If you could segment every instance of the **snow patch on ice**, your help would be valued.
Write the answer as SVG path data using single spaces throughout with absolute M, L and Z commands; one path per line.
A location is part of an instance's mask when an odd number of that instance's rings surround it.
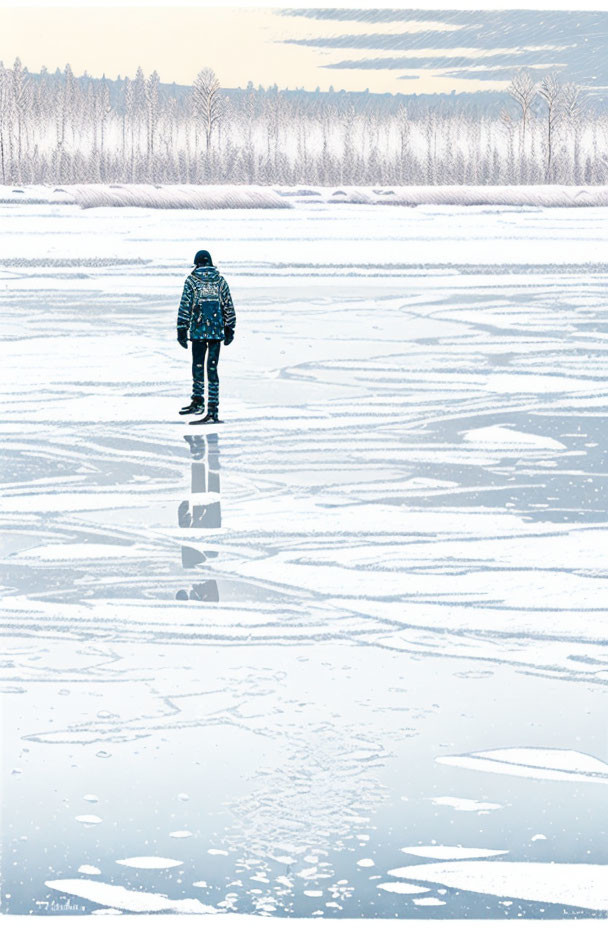
M 537 395 L 542 394 L 565 393 L 587 393 L 601 396 L 605 395 L 605 381 L 595 380 L 549 374 L 507 373 L 497 373 L 489 376 L 486 385 L 488 390 L 497 393 L 511 393 L 515 394 L 528 393 Z M 586 399 L 584 403 L 588 404 L 590 400 Z
M 150 856 L 143 856 L 117 860 L 116 863 L 127 867 L 139 869 L 167 869 L 180 866 L 184 863 L 176 859 Z
M 565 450 L 566 446 L 556 440 L 543 436 L 522 432 L 508 427 L 495 425 L 470 430 L 464 433 L 464 440 L 481 445 L 519 447 L 523 446 L 536 448 L 544 450 Z
M 58 879 L 44 882 L 46 886 L 53 890 L 82 898 L 95 903 L 130 912 L 172 912 L 184 914 L 209 914 L 217 912 L 216 908 L 206 905 L 195 899 L 169 899 L 165 895 L 128 890 L 124 887 L 86 879 Z
M 497 850 L 481 848 L 473 848 L 457 846 L 429 845 L 431 846 L 419 846 L 405 847 L 401 848 L 402 852 L 418 856 L 444 860 L 489 857 L 500 855 L 508 853 L 508 850 Z M 399 875 L 398 871 L 392 870 L 388 872 L 392 875 Z
M 378 888 L 388 892 L 400 894 L 414 894 L 428 892 L 429 888 L 410 883 L 402 882 L 388 882 L 384 883 L 378 884 Z
M 432 799 L 432 803 L 436 805 L 442 805 L 451 807 L 458 811 L 473 812 L 485 812 L 503 808 L 500 804 L 450 796 L 438 797 Z
M 402 868 L 397 872 L 400 877 L 427 881 L 462 890 L 496 896 L 516 898 L 600 910 L 608 910 L 608 865 L 535 862 L 455 862 L 447 864 L 424 864 Z
M 368 868 L 369 867 L 373 867 L 374 865 L 374 861 L 370 858 L 364 858 L 357 861 L 357 865 L 360 867 Z
M 536 779 L 608 783 L 608 764 L 590 755 L 575 751 L 549 748 L 510 748 L 459 755 L 448 755 L 437 757 L 436 761 L 442 764 L 516 776 L 523 776 Z
M 78 872 L 88 875 L 101 875 L 101 870 L 96 867 L 91 865 L 83 864 L 78 868 Z
M 83 814 L 75 817 L 76 821 L 86 824 L 90 824 L 93 825 L 101 823 L 103 821 L 100 817 L 93 815 L 89 815 Z

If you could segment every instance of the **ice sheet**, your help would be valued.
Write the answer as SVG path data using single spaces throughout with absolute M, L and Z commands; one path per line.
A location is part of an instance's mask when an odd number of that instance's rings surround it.
M 408 876 L 442 904 L 419 909 L 413 894 L 380 888 L 404 858 L 400 847 L 508 851 L 510 864 L 606 865 L 604 836 L 606 636 L 606 310 L 608 213 L 605 206 L 587 210 L 350 204 L 299 203 L 293 209 L 159 210 L 126 206 L 82 210 L 75 204 L 5 205 L 0 212 L 11 225 L 0 256 L 3 329 L 1 366 L 3 653 L 0 681 L 5 720 L 3 829 L 12 860 L 3 906 L 19 915 L 68 903 L 72 878 L 85 911 L 175 911 L 175 905 L 269 916 L 505 918 L 505 899 L 483 889 L 498 861 L 424 864 L 478 874 L 467 889 Z M 208 246 L 231 285 L 238 316 L 236 340 L 220 354 L 222 424 L 215 429 L 192 426 L 176 414 L 190 390 L 189 358 L 174 340 L 177 301 L 195 249 Z M 570 899 L 517 897 L 513 917 L 581 918 L 598 900 L 580 881 Z M 173 859 L 179 852 L 180 867 L 134 869 L 115 862 L 141 856 Z M 513 869 L 499 892 L 527 886 Z M 95 812 L 97 824 L 76 819 Z

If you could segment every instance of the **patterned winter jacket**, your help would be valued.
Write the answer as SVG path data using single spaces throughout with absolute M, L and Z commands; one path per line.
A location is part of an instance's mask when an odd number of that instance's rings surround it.
M 189 328 L 189 337 L 193 340 L 224 340 L 226 328 L 234 328 L 236 321 L 235 311 L 227 282 L 215 267 L 196 267 L 185 280 L 177 318 L 177 328 Z

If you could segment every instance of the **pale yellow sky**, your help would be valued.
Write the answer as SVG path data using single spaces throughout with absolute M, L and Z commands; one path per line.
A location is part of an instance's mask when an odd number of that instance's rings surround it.
M 502 89 L 506 83 L 442 77 L 441 70 L 417 71 L 418 80 L 398 79 L 408 71 L 351 68 L 328 70 L 323 65 L 342 60 L 390 57 L 395 52 L 359 49 L 316 48 L 283 43 L 281 39 L 341 35 L 345 23 L 281 16 L 276 8 L 150 6 L 145 7 L 45 6 L 39 9 L 24 5 L 17 7 L 0 6 L 0 59 L 9 67 L 18 55 L 29 70 L 37 72 L 44 64 L 51 72 L 69 62 L 76 75 L 86 71 L 93 76 L 133 76 L 139 63 L 147 74 L 156 69 L 162 81 L 189 85 L 204 66 L 213 67 L 224 87 L 245 87 L 248 81 L 266 86 L 276 83 L 281 87 L 328 88 L 394 93 L 464 91 Z M 353 23 L 348 23 L 348 33 L 417 32 L 422 28 L 420 23 Z M 426 23 L 423 28 L 445 32 L 454 28 L 441 22 Z M 436 54 L 436 50 L 415 48 L 417 57 Z M 478 61 L 483 65 L 483 52 Z

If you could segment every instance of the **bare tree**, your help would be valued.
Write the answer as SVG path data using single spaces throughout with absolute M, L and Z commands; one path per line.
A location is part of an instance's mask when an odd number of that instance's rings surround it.
M 580 120 L 585 111 L 585 99 L 581 87 L 571 82 L 563 85 L 562 90 L 562 108 L 566 117 L 570 120 Z
M 527 70 L 521 69 L 515 75 L 507 91 L 520 107 L 522 117 L 521 122 L 520 145 L 519 155 L 520 159 L 525 158 L 526 134 L 531 115 L 531 107 L 538 93 L 538 87 Z
M 582 90 L 578 85 L 571 82 L 564 85 L 562 91 L 562 109 L 565 121 L 570 131 L 573 143 L 573 165 L 572 178 L 575 183 L 580 183 L 582 179 L 581 150 L 581 130 L 583 118 L 585 114 L 586 106 Z
M 550 180 L 553 164 L 552 166 L 553 149 L 555 132 L 561 116 L 562 86 L 553 72 L 544 78 L 539 87 L 538 93 L 544 101 L 547 107 L 547 114 L 546 161 L 545 176 L 546 180 Z

